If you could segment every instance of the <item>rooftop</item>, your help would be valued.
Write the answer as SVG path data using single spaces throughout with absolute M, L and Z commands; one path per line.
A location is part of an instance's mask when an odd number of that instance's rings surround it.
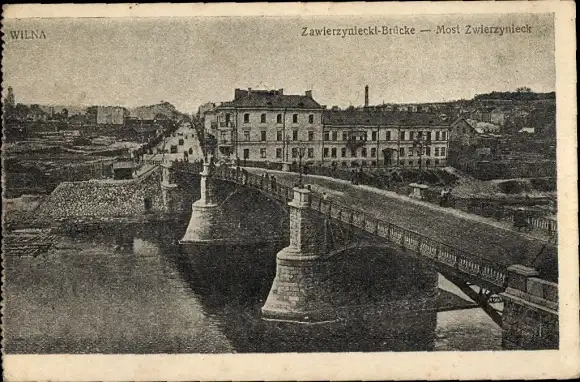
M 117 162 L 113 163 L 113 169 L 132 169 L 136 167 L 134 163 L 130 161 L 119 161 L 121 162 Z
M 450 124 L 449 120 L 433 113 L 413 112 L 387 111 L 358 109 L 356 110 L 326 110 L 323 114 L 323 119 L 325 124 L 336 125 L 387 125 L 398 126 L 402 125 L 407 126 L 435 126 L 446 127 Z
M 305 109 L 319 109 L 323 107 L 312 98 L 312 93 L 309 91 L 305 92 L 305 95 L 287 95 L 283 94 L 283 89 L 275 90 L 253 90 L 235 89 L 234 100 L 222 103 L 218 108 L 219 109 L 235 107 L 240 108 L 282 108 Z

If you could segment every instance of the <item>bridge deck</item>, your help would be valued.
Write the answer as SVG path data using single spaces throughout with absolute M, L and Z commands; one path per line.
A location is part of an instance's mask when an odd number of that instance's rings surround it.
M 406 229 L 418 232 L 435 240 L 481 257 L 498 264 L 509 265 L 517 263 L 535 267 L 540 271 L 541 277 L 557 282 L 557 250 L 556 246 L 536 237 L 501 226 L 486 218 L 426 204 L 385 191 L 363 186 L 357 186 L 345 181 L 319 176 L 304 176 L 304 182 L 311 185 L 316 192 L 327 192 L 329 200 L 357 209 Z M 298 174 L 268 170 L 268 174 L 275 176 L 277 181 L 291 185 L 298 181 Z M 247 168 L 249 172 L 261 174 L 265 171 L 261 169 Z

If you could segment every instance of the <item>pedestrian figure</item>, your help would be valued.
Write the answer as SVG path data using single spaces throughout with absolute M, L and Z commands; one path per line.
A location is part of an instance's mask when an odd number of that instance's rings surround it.
M 446 201 L 448 196 L 447 188 L 443 188 L 441 191 L 440 198 L 440 206 L 444 206 L 446 205 Z
M 520 207 L 515 211 L 514 218 L 514 227 L 519 231 L 521 231 L 521 229 L 527 229 L 529 225 L 527 219 L 527 215 L 525 209 L 521 207 Z
M 245 186 L 247 184 L 248 180 L 248 173 L 246 169 L 242 169 L 242 182 Z
M 276 192 L 276 180 L 273 174 L 271 177 L 271 187 L 272 191 Z

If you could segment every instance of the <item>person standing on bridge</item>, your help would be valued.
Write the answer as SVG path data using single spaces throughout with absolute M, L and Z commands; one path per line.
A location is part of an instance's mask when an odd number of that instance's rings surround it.
M 276 190 L 276 179 L 273 174 L 271 177 L 271 190 L 275 192 Z
M 241 172 L 242 170 L 242 184 L 245 185 L 247 184 L 248 180 L 248 173 L 246 169 L 242 169 Z

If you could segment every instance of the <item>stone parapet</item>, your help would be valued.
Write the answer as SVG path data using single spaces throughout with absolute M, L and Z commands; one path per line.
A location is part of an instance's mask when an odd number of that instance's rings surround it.
M 504 300 L 504 309 L 502 319 L 502 327 L 503 331 L 502 344 L 506 349 L 557 349 L 559 344 L 558 293 L 558 284 L 538 278 L 538 273 L 535 269 L 520 265 L 513 265 L 508 268 L 508 286 L 505 292 L 501 294 Z

